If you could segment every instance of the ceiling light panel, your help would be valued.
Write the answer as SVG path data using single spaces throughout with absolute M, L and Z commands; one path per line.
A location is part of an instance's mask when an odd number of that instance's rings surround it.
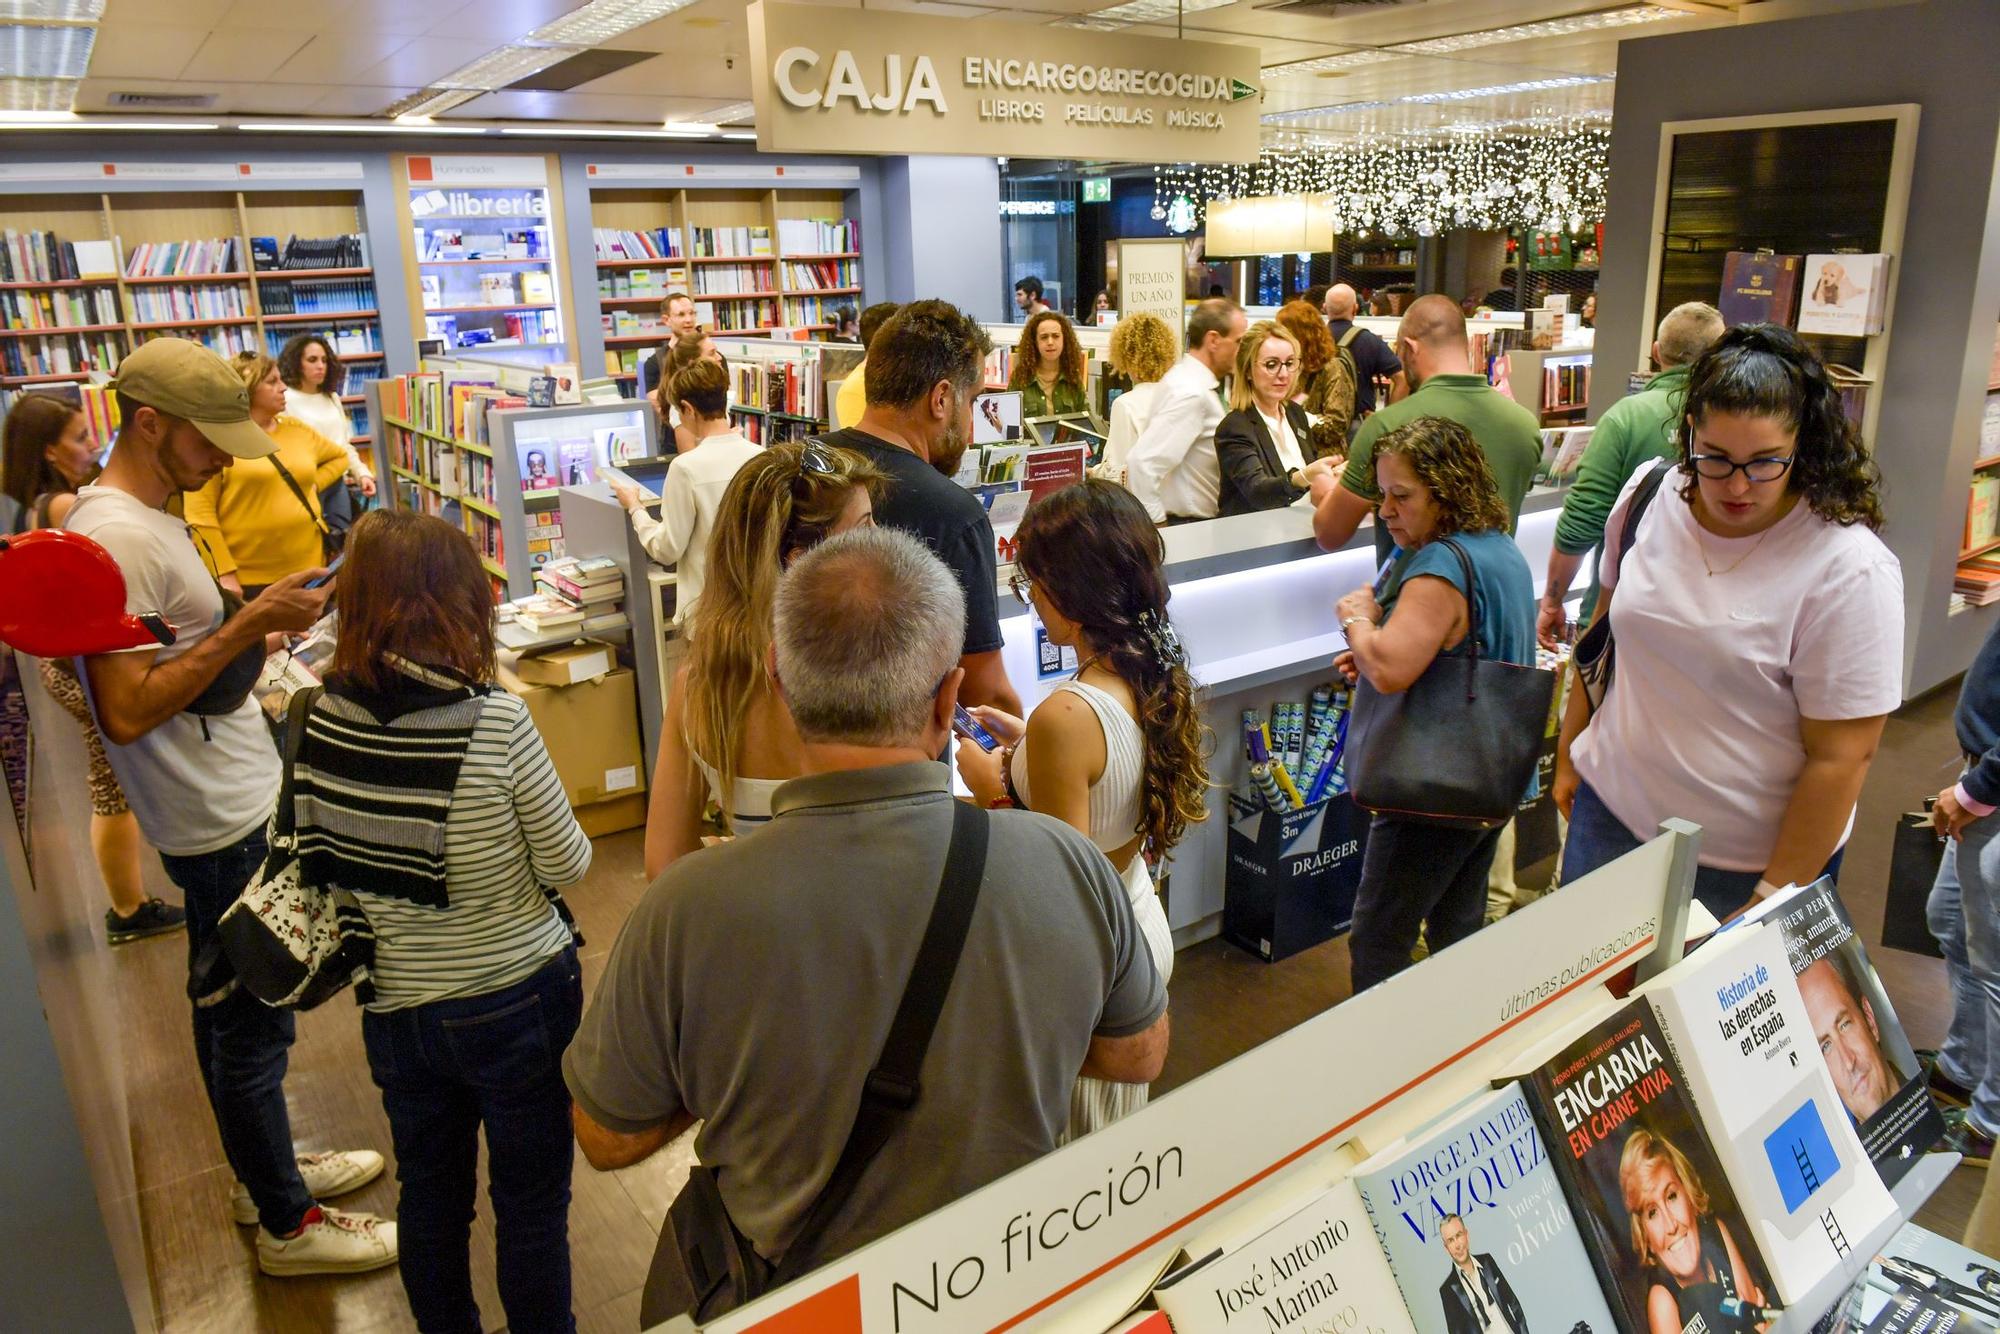
M 0 20 L 24 20 L 44 22 L 62 22 L 93 23 L 102 18 L 105 0 L 0 0 Z
M 33 111 L 37 112 L 68 111 L 72 106 L 79 81 L 71 79 L 40 79 L 5 77 L 0 79 L 0 113 Z
M 387 108 L 382 114 L 395 118 L 429 118 L 484 95 L 483 90 L 426 88 L 404 98 Z
M 567 46 L 538 47 L 510 45 L 497 48 L 452 72 L 433 81 L 435 87 L 446 89 L 470 89 L 494 91 L 548 68 L 578 53 L 583 48 Z
M 1399 58 L 1394 52 L 1370 49 L 1354 51 L 1273 66 L 1265 66 L 1261 72 L 1267 77 L 1281 77 L 1339 71 L 1383 63 Z
M 1179 16 L 1226 7 L 1234 0 L 1129 0 L 1125 3 L 1060 21 L 1058 26 L 1103 30 L 1114 30 L 1135 25 L 1174 23 Z
M 9 76 L 33 79 L 82 79 L 87 68 L 97 29 L 90 27 L 0 25 L 0 66 Z
M 715 109 L 705 114 L 704 119 L 709 122 L 717 124 L 726 124 L 739 121 L 749 121 L 754 118 L 755 110 L 753 102 L 744 101 L 729 104 Z
M 1446 55 L 1462 51 L 1513 42 L 1579 35 L 1688 17 L 1685 13 L 1662 6 L 1644 5 L 1622 9 L 1609 10 L 1532 23 L 1398 44 L 1392 48 L 1396 53 L 1418 55 Z
M 694 0 L 590 0 L 590 2 L 535 30 L 524 40 L 582 46 L 598 45 L 640 26 L 671 14 L 689 5 Z
M 1539 92 L 1611 82 L 1616 76 L 1605 74 L 1569 76 L 1499 85 L 1409 95 L 1395 100 L 1400 103 L 1425 104 L 1462 101 L 1520 93 Z

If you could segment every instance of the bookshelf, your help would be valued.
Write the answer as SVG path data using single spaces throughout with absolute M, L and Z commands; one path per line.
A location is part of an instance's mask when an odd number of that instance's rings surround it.
M 1509 391 L 1516 400 L 1536 413 L 1543 427 L 1582 425 L 1589 406 L 1592 354 L 1591 350 L 1541 350 L 1519 347 L 1507 350 Z
M 1987 377 L 1977 452 L 1968 489 L 1965 524 L 1958 555 L 1949 606 L 1952 615 L 2000 601 L 2000 331 L 1996 331 L 1996 340 Z
M 716 336 L 748 338 L 787 333 L 825 334 L 834 327 L 833 308 L 841 304 L 861 305 L 862 283 L 858 226 L 842 190 L 776 189 L 641 189 L 592 191 L 591 206 L 606 371 L 631 393 L 639 362 L 665 339 L 659 300 L 669 291 L 685 291 L 694 299 L 701 324 Z M 634 238 L 649 247 L 643 258 L 629 254 Z
M 0 238 L 11 241 L 0 296 L 0 406 L 24 385 L 73 383 L 112 373 L 125 352 L 152 337 L 170 335 L 200 342 L 225 356 L 254 349 L 276 356 L 287 340 L 303 332 L 320 333 L 348 365 L 345 398 L 357 444 L 372 440 L 363 386 L 380 371 L 382 342 L 359 194 L 348 192 L 201 192 L 19 196 L 0 212 Z M 62 259 L 51 267 L 45 239 L 40 267 L 24 265 L 21 245 L 30 233 L 52 238 Z M 347 262 L 336 267 L 321 261 L 344 241 Z M 85 243 L 109 244 L 109 262 L 103 254 Z

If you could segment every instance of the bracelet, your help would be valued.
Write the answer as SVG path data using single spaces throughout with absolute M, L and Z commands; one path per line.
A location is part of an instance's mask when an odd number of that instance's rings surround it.
M 1350 626 L 1358 622 L 1368 624 L 1372 626 L 1375 624 L 1372 619 L 1364 615 L 1357 615 L 1343 619 L 1340 623 L 1340 629 L 1345 633 Z
M 1011 809 L 1015 807 L 1015 803 L 1008 797 L 1003 795 L 992 799 L 985 803 L 985 809 L 992 810 Z

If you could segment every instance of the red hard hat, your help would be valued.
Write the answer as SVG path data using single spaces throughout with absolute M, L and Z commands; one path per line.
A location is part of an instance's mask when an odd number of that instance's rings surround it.
M 176 642 L 176 629 L 156 613 L 133 615 L 126 612 L 126 584 L 116 563 L 100 545 L 86 536 L 58 529 L 46 529 L 0 539 L 0 643 L 39 658 L 61 658 Z

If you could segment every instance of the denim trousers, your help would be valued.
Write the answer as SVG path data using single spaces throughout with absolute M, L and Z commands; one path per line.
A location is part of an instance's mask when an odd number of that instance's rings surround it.
M 385 1011 L 364 1011 L 362 1026 L 368 1059 L 390 1123 L 400 1186 L 398 1215 L 401 1278 L 419 1327 L 426 1334 L 476 1334 L 483 1328 L 470 1277 L 469 1239 L 476 1199 L 478 1143 L 483 1125 L 488 1151 L 489 1194 L 495 1225 L 498 1286 L 510 1334 L 566 1334 L 574 1329 L 568 1228 L 573 1152 L 569 1096 L 560 1069 L 561 1058 L 580 1022 L 583 1004 L 580 966 L 574 949 L 567 949 L 527 979 L 492 992 Z
M 264 1228 L 281 1235 L 297 1230 L 313 1203 L 296 1165 L 283 1083 L 295 1032 L 292 1012 L 265 1005 L 240 985 L 217 1003 L 193 1008 L 193 1035 L 197 1060 L 229 1165 L 249 1192 Z M 183 892 L 187 917 L 186 932 L 190 969 L 227 908 L 238 898 L 266 857 L 265 833 L 261 827 L 228 847 L 194 856 L 161 855 L 168 878 Z
M 1579 783 L 1569 820 L 1561 864 L 1561 884 L 1566 885 L 1647 842 L 1625 827 L 1586 783 Z M 1698 864 L 1693 895 L 1720 921 L 1747 906 L 1763 873 L 1759 871 L 1735 871 Z M 1845 848 L 1836 849 L 1821 875 L 1837 877 Z
M 1484 923 L 1488 875 L 1503 828 L 1473 829 L 1377 815 L 1371 820 L 1350 934 L 1351 988 L 1355 995 L 1409 967 L 1420 930 L 1433 954 L 1475 933 Z
M 1937 1062 L 1946 1076 L 1972 1090 L 1971 1119 L 1988 1135 L 2000 1130 L 2000 818 L 1977 819 L 1966 827 L 1962 841 L 1948 842 L 1927 906 L 1927 921 L 1944 954 L 1953 994 L 1953 1016 Z

